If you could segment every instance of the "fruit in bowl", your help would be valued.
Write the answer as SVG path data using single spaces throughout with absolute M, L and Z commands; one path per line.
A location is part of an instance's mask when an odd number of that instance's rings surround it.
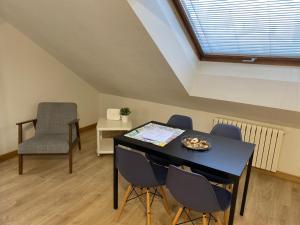
M 190 149 L 199 150 L 208 150 L 210 147 L 210 145 L 208 141 L 197 137 L 186 137 L 182 139 L 182 144 L 186 147 Z

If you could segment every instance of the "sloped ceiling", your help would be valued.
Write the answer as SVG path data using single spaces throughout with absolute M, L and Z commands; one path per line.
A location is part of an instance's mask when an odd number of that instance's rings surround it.
M 76 74 L 96 88 L 100 92 L 129 97 L 212 112 L 231 116 L 235 116 L 296 127 L 300 127 L 300 120 L 296 121 L 299 114 L 295 112 L 215 100 L 189 96 L 175 75 L 165 59 L 148 34 L 128 4 L 126 0 L 87 0 L 83 1 L 75 0 L 28 0 L 24 1 L 14 0 L 0 0 L 0 16 L 18 29 L 76 73 Z
M 2 0 L 0 8 L 1 15 L 9 22 L 41 46 L 101 92 L 120 95 L 137 96 L 151 100 L 159 100 L 158 96 L 167 99 L 175 95 L 185 95 L 185 92 L 156 47 L 125 0 L 106 0 L 96 1 L 92 0 L 74 1 L 48 0 L 44 1 L 32 0 L 25 1 L 11 0 Z

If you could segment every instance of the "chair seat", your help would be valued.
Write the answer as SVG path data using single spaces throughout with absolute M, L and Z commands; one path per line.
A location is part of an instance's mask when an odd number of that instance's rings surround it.
M 37 135 L 25 141 L 19 145 L 18 153 L 21 154 L 53 154 L 68 153 L 69 151 L 68 135 L 64 134 L 44 134 L 42 135 Z M 76 138 L 77 137 L 73 137 L 73 142 Z
M 231 201 L 231 193 L 225 189 L 217 186 L 215 185 L 213 185 L 213 188 L 215 192 L 216 196 L 220 206 L 223 211 L 227 209 L 230 205 Z
M 220 184 L 231 184 L 233 183 L 231 179 L 227 177 L 219 176 L 210 174 L 200 170 L 193 168 L 192 167 L 192 172 L 199 174 L 207 178 L 209 181 L 214 182 Z

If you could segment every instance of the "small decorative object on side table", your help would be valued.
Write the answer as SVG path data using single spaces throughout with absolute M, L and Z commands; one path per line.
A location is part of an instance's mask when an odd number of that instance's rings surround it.
M 126 107 L 120 109 L 120 113 L 122 121 L 123 122 L 125 122 L 125 124 L 128 120 L 128 118 L 131 113 L 130 108 Z
M 97 123 L 97 155 L 99 156 L 102 154 L 113 154 L 113 138 L 102 138 L 102 132 L 105 131 L 128 131 L 132 129 L 132 124 L 130 120 L 126 122 L 122 122 L 121 120 L 108 120 L 104 118 L 100 118 Z
M 120 120 L 120 109 L 114 109 L 111 108 L 107 109 L 107 120 Z

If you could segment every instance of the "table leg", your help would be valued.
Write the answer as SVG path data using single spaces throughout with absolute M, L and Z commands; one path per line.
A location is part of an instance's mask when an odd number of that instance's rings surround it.
M 114 139 L 114 144 L 113 149 L 114 147 L 113 152 L 114 150 L 113 159 L 113 197 L 114 205 L 114 209 L 118 209 L 118 171 L 116 163 L 116 149 L 117 145 Z
M 243 194 L 242 203 L 240 213 L 241 216 L 243 216 L 246 202 L 248 188 L 250 177 L 252 165 L 253 157 L 253 153 L 249 160 L 247 168 L 247 172 L 245 182 Z
M 236 181 L 235 179 L 233 188 L 231 204 L 230 208 L 230 212 L 228 225 L 233 225 L 234 218 L 236 205 L 237 196 L 238 192 L 239 184 L 239 178 L 236 178 Z
M 97 155 L 100 156 L 100 142 L 101 138 L 102 138 L 102 132 L 97 130 Z M 101 136 L 101 137 L 100 139 L 100 134 Z

